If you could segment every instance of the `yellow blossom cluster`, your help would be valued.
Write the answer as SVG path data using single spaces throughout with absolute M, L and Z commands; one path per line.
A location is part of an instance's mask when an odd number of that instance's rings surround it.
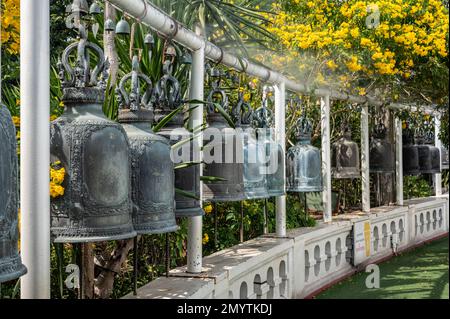
M 65 175 L 65 171 L 64 167 L 56 168 L 61 164 L 59 161 L 54 163 L 50 166 L 50 195 L 53 199 L 54 198 L 65 195 L 64 194 L 64 187 L 61 185 L 64 181 Z
M 363 72 L 370 75 L 388 76 L 399 75 L 409 77 L 415 65 L 424 58 L 443 58 L 448 56 L 448 37 L 449 21 L 448 10 L 440 0 L 350 0 L 346 1 L 334 0 L 313 1 L 303 0 L 288 0 L 283 3 L 279 2 L 273 3 L 273 10 L 276 14 L 264 14 L 270 22 L 267 26 L 268 30 L 279 38 L 283 49 L 294 50 L 301 52 L 321 52 L 323 56 L 330 56 L 324 65 L 333 71 L 337 69 L 343 72 Z
M 206 233 L 205 232 L 202 240 L 203 245 L 207 244 L 209 241 L 209 235 Z
M 4 46 L 9 54 L 16 55 L 19 53 L 20 47 L 20 0 L 1 0 L 1 41 L 2 47 Z

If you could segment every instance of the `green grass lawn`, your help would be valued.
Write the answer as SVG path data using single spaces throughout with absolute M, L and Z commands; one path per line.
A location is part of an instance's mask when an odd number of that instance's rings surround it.
M 361 272 L 350 278 L 333 286 L 316 297 L 318 299 L 434 299 L 449 298 L 449 246 L 448 237 L 441 239 L 400 255 L 380 264 L 380 288 L 370 289 L 366 288 L 365 281 L 369 273 Z

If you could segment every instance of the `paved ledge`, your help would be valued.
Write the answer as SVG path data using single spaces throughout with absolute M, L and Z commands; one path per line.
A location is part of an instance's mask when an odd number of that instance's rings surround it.
M 123 299 L 184 299 L 193 298 L 191 299 L 201 298 L 214 289 L 214 281 L 210 279 L 204 278 L 199 279 L 166 277 L 160 277 L 151 282 L 151 285 L 147 284 L 137 290 L 139 295 L 135 296 L 131 293 L 123 297 Z

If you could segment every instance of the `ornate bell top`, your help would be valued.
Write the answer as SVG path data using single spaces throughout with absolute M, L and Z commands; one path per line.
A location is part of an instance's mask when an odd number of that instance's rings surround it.
M 232 110 L 231 113 L 233 121 L 234 122 L 236 127 L 243 126 L 243 127 L 247 127 L 251 125 L 253 119 L 254 113 L 252 108 L 249 103 L 245 102 L 243 92 L 239 92 L 238 97 L 238 101 L 236 105 Z
M 118 87 L 116 89 L 116 93 L 119 103 L 119 114 L 118 118 L 119 122 L 152 122 L 154 117 L 151 105 L 152 83 L 149 77 L 140 72 L 138 58 L 135 54 L 132 61 L 132 71 L 124 76 L 121 80 Z M 140 82 L 141 78 L 144 81 L 146 86 L 144 95 L 141 97 Z M 125 84 L 129 81 L 131 81 L 130 91 L 128 94 L 125 88 Z
M 425 131 L 421 128 L 418 128 L 415 133 L 414 137 L 416 144 L 423 145 L 421 144 L 426 144 L 426 135 Z
M 224 123 L 227 122 L 220 112 L 219 112 L 214 104 L 219 104 L 223 110 L 228 111 L 229 105 L 229 101 L 226 92 L 220 88 L 220 75 L 213 70 L 213 77 L 217 77 L 217 80 L 212 82 L 212 89 L 207 98 L 207 123 L 219 122 Z
M 309 143 L 311 139 L 312 130 L 312 126 L 311 121 L 307 118 L 305 114 L 303 114 L 297 121 L 295 128 L 294 134 L 297 141 L 304 144 L 305 143 Z
M 351 140 L 351 138 L 352 136 L 350 127 L 349 127 L 348 124 L 344 125 L 343 129 L 342 138 L 346 139 L 347 140 Z
M 61 81 L 63 93 L 62 101 L 67 105 L 78 104 L 103 103 L 106 86 L 106 80 L 108 76 L 109 62 L 104 58 L 104 54 L 101 48 L 97 45 L 88 41 L 87 38 L 88 32 L 83 24 L 79 22 L 78 26 L 79 34 L 79 41 L 71 44 L 65 49 L 62 55 L 62 59 L 58 61 L 59 77 Z M 89 50 L 93 51 L 97 58 L 97 65 L 91 71 Z M 70 54 L 76 50 L 77 56 L 75 66 L 72 66 L 69 61 Z
M 373 128 L 373 137 L 377 139 L 385 139 L 387 134 L 387 130 L 384 124 L 380 122 Z
M 163 66 L 163 75 L 156 85 L 154 93 L 155 103 L 155 119 L 157 123 L 163 118 L 181 106 L 183 102 L 181 95 L 181 90 L 179 81 L 172 75 L 173 64 L 176 53 L 175 48 L 170 45 L 166 48 Z M 183 125 L 184 121 L 183 114 L 179 111 L 172 119 L 169 124 Z

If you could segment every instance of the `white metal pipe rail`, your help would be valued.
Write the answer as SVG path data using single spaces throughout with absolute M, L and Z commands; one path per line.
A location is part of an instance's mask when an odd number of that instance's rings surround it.
M 50 143 L 50 108 L 50 43 L 49 38 L 50 17 L 49 0 L 36 1 L 32 0 L 21 0 L 20 13 L 20 86 L 21 112 L 20 179 L 21 231 L 21 251 L 23 262 L 28 267 L 28 273 L 21 278 L 21 298 L 46 299 L 50 298 L 50 206 L 49 183 Z

